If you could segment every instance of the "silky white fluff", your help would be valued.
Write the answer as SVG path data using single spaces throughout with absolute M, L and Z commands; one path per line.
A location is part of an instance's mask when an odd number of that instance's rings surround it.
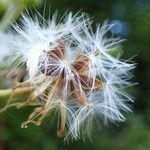
M 23 27 L 18 25 L 14 25 L 14 28 L 17 33 L 17 43 L 15 40 L 14 46 L 15 44 L 19 51 L 15 54 L 22 59 L 22 62 L 26 62 L 29 72 L 30 77 L 33 77 L 37 72 L 37 68 L 38 60 L 39 56 L 43 53 L 43 50 L 49 51 L 47 50 L 53 49 L 53 47 L 57 46 L 57 41 L 62 38 L 66 40 L 72 37 L 68 35 L 71 33 L 74 34 L 77 32 L 80 32 L 80 29 L 83 23 L 82 21 L 82 17 L 85 21 L 87 20 L 86 15 L 82 14 L 81 16 L 77 16 L 77 14 L 73 16 L 71 12 L 63 18 L 63 20 L 61 23 L 62 18 L 59 20 L 58 14 L 56 13 L 47 21 L 39 15 L 38 14 L 33 17 L 35 18 L 30 17 L 29 13 L 27 12 L 26 14 L 22 16 L 22 18 L 21 22 L 23 25 Z M 49 48 L 51 42 L 52 46 L 50 47 Z
M 0 32 L 0 62 L 3 62 L 6 58 L 7 57 L 10 55 L 12 46 L 11 47 L 11 42 L 13 39 L 13 34 L 9 32 L 4 33 L 6 32 Z
M 106 22 L 102 25 L 98 25 L 95 33 L 92 29 L 92 20 L 88 18 L 88 16 L 84 14 L 81 15 L 77 14 L 73 16 L 72 13 L 66 14 L 64 18 L 58 21 L 56 13 L 51 19 L 47 21 L 40 17 L 35 15 L 33 20 L 28 13 L 25 16 L 24 14 L 21 21 L 23 25 L 22 27 L 15 25 L 14 28 L 17 34 L 17 46 L 18 50 L 16 54 L 19 56 L 23 63 L 26 63 L 29 74 L 30 82 L 34 84 L 36 89 L 42 93 L 42 86 L 43 88 L 45 83 L 50 85 L 51 82 L 49 78 L 45 77 L 44 81 L 40 85 L 32 79 L 40 74 L 38 63 L 40 56 L 43 52 L 43 50 L 48 51 L 53 49 L 57 45 L 59 40 L 62 39 L 67 43 L 67 63 L 70 65 L 74 59 L 78 51 L 86 55 L 90 59 L 89 70 L 89 77 L 96 78 L 100 79 L 103 83 L 103 88 L 98 91 L 93 91 L 91 86 L 91 90 L 86 95 L 89 101 L 90 102 L 88 106 L 81 105 L 74 101 L 70 99 L 69 95 L 67 94 L 67 90 L 69 85 L 67 83 L 64 92 L 64 97 L 68 99 L 65 104 L 56 98 L 52 102 L 58 109 L 57 105 L 65 108 L 68 113 L 67 117 L 68 131 L 65 139 L 78 139 L 81 137 L 90 136 L 90 132 L 93 126 L 93 118 L 100 118 L 106 123 L 109 121 L 115 122 L 120 121 L 124 121 L 125 117 L 123 116 L 122 111 L 131 111 L 131 110 L 128 104 L 129 101 L 133 101 L 132 99 L 124 89 L 132 85 L 129 80 L 132 76 L 131 72 L 135 65 L 132 62 L 120 59 L 120 52 L 118 51 L 120 48 L 120 44 L 123 40 L 108 35 L 112 26 Z M 65 64 L 61 63 L 62 60 L 60 60 L 59 67 L 60 74 L 65 67 L 65 80 L 68 81 L 71 76 L 70 72 L 73 70 Z M 116 57 L 112 54 L 118 50 Z

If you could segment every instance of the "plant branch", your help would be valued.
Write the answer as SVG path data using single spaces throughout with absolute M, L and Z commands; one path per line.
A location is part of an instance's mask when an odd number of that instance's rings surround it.
M 29 93 L 33 91 L 33 87 L 18 87 L 20 88 L 12 89 L 8 89 L 0 90 L 0 97 L 8 97 L 14 94 L 14 95 L 23 94 Z
M 9 27 L 13 21 L 15 21 L 20 15 L 23 9 L 23 8 L 18 6 L 16 3 L 11 3 L 13 4 L 10 4 L 8 8 L 3 16 L 3 17 L 0 22 L 0 31 L 3 31 Z

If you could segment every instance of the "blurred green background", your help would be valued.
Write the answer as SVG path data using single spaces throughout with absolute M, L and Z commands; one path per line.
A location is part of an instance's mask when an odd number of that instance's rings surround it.
M 103 126 L 93 134 L 92 141 L 84 141 L 86 142 L 79 141 L 68 144 L 64 144 L 64 142 L 56 137 L 56 132 L 55 127 L 50 125 L 50 119 L 48 118 L 41 127 L 30 126 L 28 129 L 21 129 L 20 126 L 21 122 L 27 118 L 29 110 L 25 109 L 19 110 L 11 109 L 5 113 L 0 115 L 0 150 L 74 150 L 78 149 L 89 150 L 150 150 L 150 0 L 79 0 L 7 0 L 0 0 L 0 15 L 1 19 L 0 26 L 2 28 L 8 28 L 10 19 L 12 21 L 20 16 L 21 12 L 28 8 L 35 10 L 36 9 L 42 13 L 45 3 L 47 16 L 49 11 L 53 13 L 56 9 L 62 14 L 68 10 L 72 11 L 75 13 L 81 10 L 88 13 L 97 23 L 101 22 L 107 19 L 116 25 L 111 29 L 114 34 L 123 38 L 127 39 L 124 43 L 124 50 L 123 57 L 128 58 L 134 56 L 133 60 L 137 63 L 137 67 L 134 72 L 135 76 L 133 81 L 139 83 L 130 90 L 135 99 L 135 103 L 133 105 L 133 113 L 126 114 L 127 122 L 115 124 L 110 124 L 107 126 Z

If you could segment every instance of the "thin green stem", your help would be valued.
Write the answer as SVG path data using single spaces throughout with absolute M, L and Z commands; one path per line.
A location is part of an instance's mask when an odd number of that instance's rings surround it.
M 23 88 L 12 89 L 8 89 L 0 90 L 0 97 L 8 97 L 14 94 L 15 95 L 28 93 L 33 91 L 33 88 L 31 87 L 21 87 Z
M 8 8 L 2 18 L 0 22 L 0 31 L 4 31 L 5 30 L 10 26 L 12 22 L 16 20 L 20 15 L 23 10 L 23 8 L 19 6 L 15 3 L 13 3 L 9 5 Z

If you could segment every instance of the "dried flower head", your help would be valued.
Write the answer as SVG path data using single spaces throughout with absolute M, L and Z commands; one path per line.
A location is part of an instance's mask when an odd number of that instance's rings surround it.
M 119 59 L 118 54 L 116 58 L 112 55 L 115 51 L 120 49 L 119 47 L 122 40 L 112 37 L 113 36 L 108 37 L 107 34 L 112 26 L 106 22 L 102 25 L 98 25 L 96 32 L 92 31 L 92 22 L 87 15 L 83 14 L 81 16 L 78 14 L 73 16 L 72 12 L 59 22 L 55 14 L 50 21 L 46 21 L 43 19 L 32 19 L 29 15 L 24 15 L 22 22 L 24 27 L 14 26 L 17 33 L 17 48 L 18 46 L 17 56 L 22 62 L 26 64 L 29 75 L 29 81 L 33 89 L 32 93 L 26 102 L 19 106 L 25 106 L 36 102 L 35 109 L 31 114 L 26 122 L 21 126 L 26 127 L 29 122 L 39 126 L 48 114 L 53 111 L 57 111 L 60 117 L 58 133 L 58 137 L 65 137 L 65 139 L 76 139 L 83 137 L 90 136 L 90 132 L 93 125 L 93 118 L 100 118 L 106 123 L 109 121 L 124 121 L 125 119 L 120 110 L 126 111 L 130 111 L 130 107 L 128 105 L 128 101 L 132 101 L 132 100 L 124 88 L 131 86 L 130 82 L 128 81 L 131 77 L 131 70 L 135 67 L 132 63 L 125 61 Z M 35 100 L 38 96 L 41 100 L 35 101 Z

